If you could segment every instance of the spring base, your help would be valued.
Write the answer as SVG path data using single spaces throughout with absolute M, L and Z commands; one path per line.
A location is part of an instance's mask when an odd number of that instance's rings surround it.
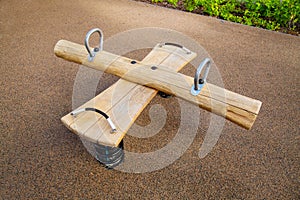
M 96 152 L 96 159 L 107 168 L 110 169 L 112 169 L 122 163 L 124 159 L 124 148 L 123 139 L 118 146 L 119 147 L 112 147 L 98 144 L 94 144 L 94 145 Z

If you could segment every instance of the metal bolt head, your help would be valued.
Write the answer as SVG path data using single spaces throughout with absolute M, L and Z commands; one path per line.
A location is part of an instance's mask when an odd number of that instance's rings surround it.
M 156 70 L 158 68 L 156 66 L 152 66 L 151 68 L 152 70 Z

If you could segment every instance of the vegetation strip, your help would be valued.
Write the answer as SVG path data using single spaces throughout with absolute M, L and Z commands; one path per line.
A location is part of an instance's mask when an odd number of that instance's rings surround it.
M 300 0 L 135 0 L 159 5 L 162 6 L 181 10 L 199 14 L 212 16 L 229 21 L 262 28 L 274 31 L 279 31 L 285 33 L 296 35 L 300 34 Z

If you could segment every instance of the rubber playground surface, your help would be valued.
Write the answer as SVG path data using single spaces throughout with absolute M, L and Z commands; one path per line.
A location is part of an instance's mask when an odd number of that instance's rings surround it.
M 0 119 L 0 185 L 0 199 L 300 199 L 300 173 L 299 96 L 300 38 L 298 37 L 227 22 L 216 19 L 128 0 L 106 0 L 44 1 L 30 0 L 20 1 L 0 1 L 0 60 L 0 86 L 1 90 Z M 204 48 L 216 66 L 225 88 L 243 95 L 262 101 L 262 107 L 255 123 L 251 130 L 246 130 L 226 121 L 216 144 L 206 156 L 199 158 L 199 152 L 211 123 L 211 114 L 200 109 L 199 127 L 196 127 L 195 137 L 179 158 L 161 168 L 138 174 L 137 167 L 144 164 L 139 160 L 124 160 L 132 166 L 132 171 L 112 170 L 105 169 L 89 154 L 79 138 L 61 124 L 60 118 L 72 110 L 72 98 L 78 74 L 83 68 L 76 64 L 57 58 L 53 52 L 54 46 L 61 38 L 82 44 L 87 31 L 96 27 L 101 28 L 104 34 L 104 48 L 110 48 L 109 39 L 117 35 L 134 29 L 173 30 L 194 40 Z M 158 108 L 164 107 L 167 116 L 166 123 L 158 133 L 149 138 L 139 138 L 129 134 L 124 139 L 125 151 L 140 153 L 155 152 L 172 142 L 181 124 L 182 114 L 179 100 L 174 97 L 165 100 L 157 95 L 137 120 L 136 125 L 145 126 L 151 123 L 151 112 L 158 112 Z M 97 94 L 115 82 L 118 78 L 104 74 L 96 88 Z M 150 49 L 130 52 L 126 56 L 141 61 Z M 181 72 L 192 77 L 196 69 L 188 64 Z M 155 169 L 158 160 L 152 159 L 148 168 Z M 82 94 L 78 101 L 89 100 L 90 96 Z M 191 134 L 195 127 L 186 127 L 186 132 Z M 140 41 L 150 39 L 146 35 L 135 40 Z M 210 81 L 216 81 L 211 74 Z

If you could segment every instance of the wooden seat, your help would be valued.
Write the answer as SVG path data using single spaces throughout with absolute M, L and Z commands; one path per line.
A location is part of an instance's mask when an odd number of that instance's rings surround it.
M 111 128 L 110 126 L 104 117 L 94 112 L 85 112 L 75 117 L 70 113 L 60 119 L 66 127 L 76 134 L 90 141 L 104 145 L 117 147 L 131 126 L 143 110 L 157 93 L 158 91 L 120 78 L 117 82 L 98 95 L 75 110 L 90 107 L 98 109 L 106 113 L 111 119 L 115 125 L 117 130 L 116 133 L 111 133 Z M 157 44 L 152 50 L 141 62 L 143 64 L 167 68 L 173 71 L 178 71 L 184 67 L 189 62 L 196 57 L 196 53 L 185 51 L 187 50 L 179 47 L 180 46 L 168 45 L 163 45 Z

